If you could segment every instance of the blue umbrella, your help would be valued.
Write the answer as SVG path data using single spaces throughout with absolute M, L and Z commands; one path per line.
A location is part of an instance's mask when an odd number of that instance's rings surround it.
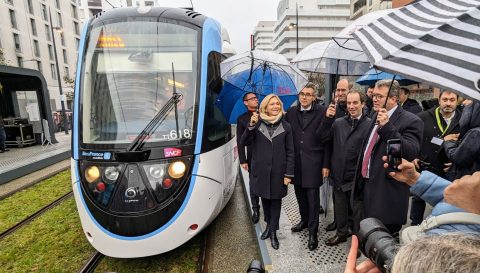
M 413 84 L 417 84 L 419 82 L 408 79 L 407 79 L 401 76 L 392 74 L 378 70 L 374 69 L 370 69 L 370 70 L 357 80 L 356 83 L 360 84 L 361 85 L 373 86 L 378 80 L 391 79 L 395 76 L 395 80 L 402 86 L 405 86 Z
M 222 112 L 230 124 L 236 124 L 238 117 L 247 111 L 247 110 L 243 102 L 243 96 L 247 93 L 253 91 L 243 90 L 227 82 L 224 82 L 224 85 L 215 103 L 216 105 Z M 296 93 L 291 95 L 285 95 L 279 96 L 283 103 L 284 108 L 285 112 L 297 99 Z M 260 94 L 254 91 L 259 99 L 259 104 L 267 94 Z

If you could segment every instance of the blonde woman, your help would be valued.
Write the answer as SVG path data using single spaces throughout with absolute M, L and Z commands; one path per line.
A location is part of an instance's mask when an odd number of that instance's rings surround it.
M 279 221 L 281 206 L 281 200 L 287 193 L 287 187 L 294 175 L 294 154 L 292 130 L 290 124 L 284 120 L 283 106 L 281 101 L 278 96 L 271 94 L 262 99 L 259 109 L 259 114 L 254 113 L 251 118 L 248 126 L 242 136 L 241 141 L 244 145 L 251 145 L 252 149 L 251 176 L 250 174 L 252 190 L 256 195 L 261 197 L 264 214 L 264 219 L 267 225 L 265 230 L 261 236 L 262 241 L 270 237 L 272 246 L 275 250 L 279 248 L 279 244 L 276 233 L 279 228 Z

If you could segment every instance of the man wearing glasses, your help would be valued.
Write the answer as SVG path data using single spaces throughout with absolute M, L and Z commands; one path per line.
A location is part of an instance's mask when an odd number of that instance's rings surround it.
M 360 220 L 371 217 L 379 219 L 389 230 L 392 235 L 397 236 L 402 226 L 406 223 L 409 198 L 409 189 L 407 185 L 397 183 L 386 173 L 390 172 L 383 168 L 382 156 L 387 156 L 387 141 L 391 139 L 399 139 L 401 143 L 401 157 L 411 161 L 418 156 L 423 133 L 423 123 L 416 115 L 404 110 L 398 105 L 400 88 L 397 81 L 381 80 L 376 83 L 372 96 L 374 109 L 376 113 L 373 117 L 367 136 L 363 143 L 357 166 L 356 179 L 352 195 L 354 199 L 354 232 L 358 232 L 358 225 Z
M 245 113 L 238 117 L 237 122 L 237 129 L 236 129 L 238 153 L 241 167 L 245 170 L 249 172 L 251 162 L 252 152 L 250 148 L 245 146 L 241 145 L 240 140 L 241 137 L 247 127 L 253 113 L 257 111 L 258 105 L 258 99 L 255 93 L 249 92 L 244 95 L 243 100 L 245 107 L 246 105 L 247 110 Z M 259 211 L 260 207 L 259 202 L 259 197 L 254 194 L 252 190 L 252 186 L 250 183 L 250 199 L 252 207 L 252 222 L 256 224 L 259 220 Z M 247 150 L 247 154 L 245 154 L 245 147 Z
M 320 207 L 319 190 L 326 167 L 324 164 L 330 162 L 324 159 L 325 155 L 324 150 L 324 146 L 321 141 L 319 128 L 325 115 L 325 107 L 312 102 L 316 99 L 316 89 L 314 83 L 308 83 L 301 91 L 298 96 L 299 104 L 290 108 L 287 112 L 286 119 L 292 126 L 295 156 L 295 177 L 293 183 L 301 217 L 301 221 L 291 228 L 292 232 L 299 232 L 308 227 L 309 234 L 308 247 L 311 251 L 318 247 L 318 231 Z

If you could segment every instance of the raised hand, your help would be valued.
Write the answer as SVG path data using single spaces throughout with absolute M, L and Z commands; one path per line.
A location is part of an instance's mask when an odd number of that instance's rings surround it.
M 251 126 L 255 125 L 258 121 L 258 114 L 257 112 L 253 112 L 253 113 L 250 120 L 250 126 Z
M 332 103 L 332 104 L 329 105 L 326 112 L 326 117 L 331 118 L 333 118 L 335 116 L 336 112 L 336 105 Z

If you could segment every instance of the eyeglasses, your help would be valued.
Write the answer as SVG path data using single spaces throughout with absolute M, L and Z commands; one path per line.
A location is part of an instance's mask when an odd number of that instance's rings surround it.
M 308 98 L 313 97 L 313 95 L 308 93 L 301 92 L 298 94 L 300 97 L 304 97 Z
M 252 97 L 248 99 L 245 99 L 244 101 L 257 100 L 259 99 L 256 97 Z
M 386 96 L 379 94 L 372 94 L 372 99 L 382 99 L 386 97 Z

